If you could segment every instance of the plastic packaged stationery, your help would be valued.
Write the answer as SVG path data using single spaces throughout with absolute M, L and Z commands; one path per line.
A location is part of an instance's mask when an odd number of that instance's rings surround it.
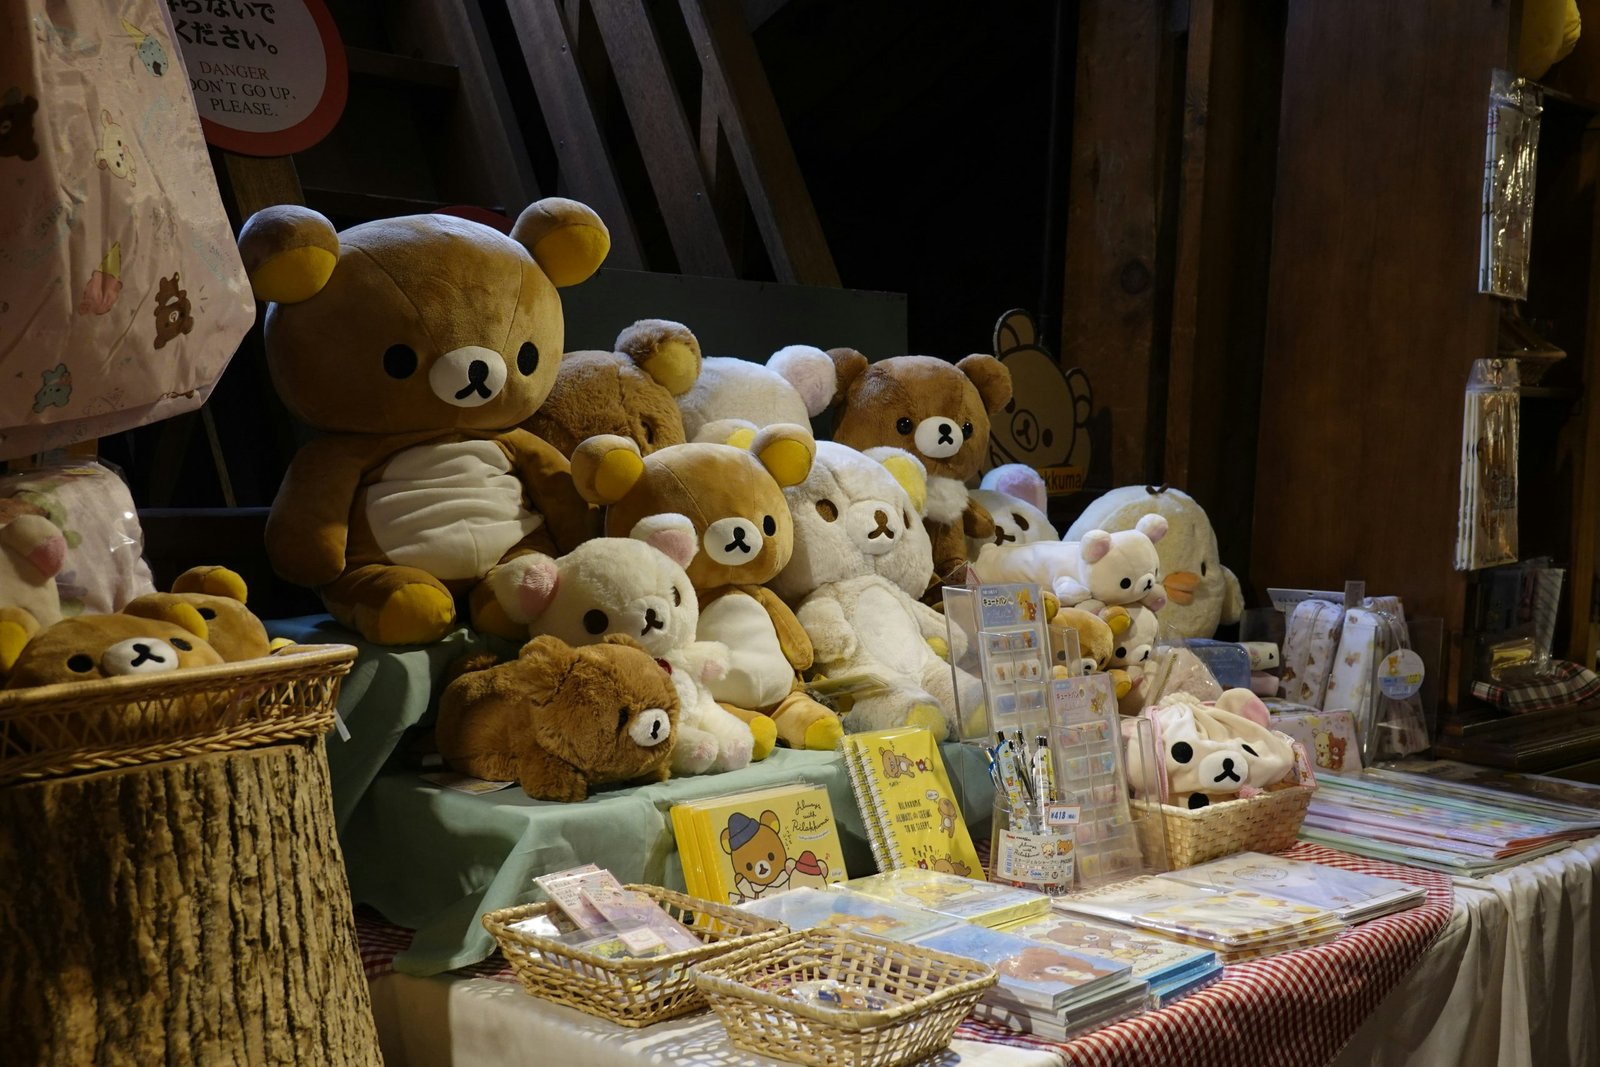
M 944 588 L 944 604 L 953 664 L 978 676 L 983 682 L 984 701 L 981 709 L 961 707 L 962 739 L 971 740 L 1020 729 L 1027 734 L 1035 733 L 1046 717 L 1045 685 L 1051 679 L 1052 645 L 1039 586 L 1028 583 Z M 955 656 L 956 649 L 966 649 L 964 657 Z
M 1081 917 L 1057 913 L 1005 926 L 1003 931 L 1101 958 L 1130 963 L 1133 978 L 1148 982 L 1154 1006 L 1161 1006 L 1219 977 L 1223 970 L 1213 950 L 1187 945 L 1155 935 Z
M 841 890 L 822 890 L 803 888 L 745 903 L 740 908 L 766 919 L 783 923 L 792 930 L 829 928 L 893 940 L 907 941 L 915 937 L 951 926 L 960 920 L 922 909 L 902 906 L 872 897 Z
M 1146 857 L 1141 850 L 1140 838 L 1128 800 L 1126 775 L 1123 763 L 1123 733 L 1115 696 L 1107 675 L 1090 675 L 1053 683 L 1051 691 L 1051 721 L 1050 740 L 1057 791 L 1063 802 L 1076 805 L 1076 887 L 1083 888 L 1142 872 L 1152 860 L 1156 870 L 1165 869 L 1165 856 Z
M 1358 922 L 1414 906 L 1426 899 L 1424 889 L 1398 880 L 1348 871 L 1280 856 L 1243 852 L 1175 872 L 1163 877 L 1216 889 L 1244 889 L 1329 910 L 1348 922 Z
M 936 871 L 912 868 L 854 879 L 844 884 L 842 889 L 904 906 L 921 908 L 964 921 L 992 927 L 1049 912 L 1050 899 L 1041 893 Z
M 1465 397 L 1461 459 L 1460 504 L 1455 559 L 1456 569 L 1466 571 L 1514 562 L 1518 557 L 1517 480 L 1520 425 L 1519 371 L 1515 360 L 1481 359 L 1474 362 Z

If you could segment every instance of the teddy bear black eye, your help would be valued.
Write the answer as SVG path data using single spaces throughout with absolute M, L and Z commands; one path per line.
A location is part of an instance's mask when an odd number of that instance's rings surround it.
M 69 658 L 66 666 L 75 673 L 86 673 L 94 669 L 94 661 L 89 655 L 79 653 Z
M 1124 577 L 1120 583 L 1121 588 L 1126 589 L 1130 588 L 1132 584 L 1131 578 Z
M 912 518 L 909 512 L 905 512 L 902 516 L 904 525 L 909 529 L 912 525 Z
M 1203 560 L 1200 569 L 1200 573 L 1202 577 L 1205 577 L 1207 573 L 1207 563 Z
M 908 417 L 902 417 L 897 420 L 896 427 L 897 431 L 903 435 L 909 435 L 913 432 L 914 426 L 913 420 Z
M 1115 656 L 1120 659 L 1126 657 L 1126 649 L 1124 646 L 1120 646 L 1115 649 Z
M 630 709 L 625 706 L 619 708 L 618 713 L 618 729 L 621 730 L 626 727 L 630 714 Z
M 648 423 L 643 423 L 643 433 L 646 444 L 653 445 L 655 441 L 655 432 L 653 426 Z
M 775 854 L 770 851 L 767 855 L 767 859 L 770 861 L 775 861 Z
M 190 642 L 181 638 L 172 638 L 170 642 L 171 645 L 181 651 L 190 651 L 194 648 Z
M 539 352 L 536 345 L 531 342 L 524 342 L 520 348 L 517 358 L 517 365 L 519 372 L 526 376 L 533 374 L 537 370 L 539 363 Z
M 674 606 L 681 606 L 683 599 L 682 593 L 677 587 L 673 587 L 673 598 Z
M 773 516 L 768 515 L 764 517 L 762 527 L 766 536 L 770 537 L 776 535 L 777 526 Z
M 417 368 L 418 362 L 417 354 L 411 346 L 403 344 L 396 344 L 389 347 L 384 354 L 383 361 L 385 372 L 394 379 L 404 379 L 412 375 Z
M 1242 744 L 1241 746 L 1246 753 L 1253 757 L 1258 757 L 1258 753 L 1253 748 L 1247 744 Z
M 1041 432 L 1041 440 L 1044 447 L 1049 449 L 1053 444 L 1053 431 L 1047 427 Z
M 747 871 L 753 871 L 753 862 L 747 862 L 746 867 Z
M 1016 522 L 1019 529 L 1024 532 L 1029 531 L 1029 524 L 1026 518 L 1022 514 L 1013 513 L 1013 518 Z
M 199 613 L 202 618 L 203 619 L 208 621 L 213 620 L 217 617 L 214 609 L 204 607 L 199 609 Z
M 1189 743 L 1180 741 L 1175 743 L 1171 747 L 1171 753 L 1172 757 L 1176 762 L 1186 764 L 1193 758 L 1193 750 Z
M 609 618 L 604 611 L 597 609 L 592 609 L 583 616 L 583 624 L 586 631 L 592 635 L 598 635 L 606 631 L 609 625 Z
M 818 500 L 815 505 L 817 512 L 827 522 L 831 523 L 837 520 L 838 516 L 838 510 L 835 504 L 826 498 Z
M 969 439 L 973 436 L 974 430 L 973 424 L 969 421 L 963 423 L 962 428 L 963 437 Z

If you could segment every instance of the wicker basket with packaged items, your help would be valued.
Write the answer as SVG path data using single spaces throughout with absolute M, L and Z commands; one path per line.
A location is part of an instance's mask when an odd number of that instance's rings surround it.
M 519 905 L 490 912 L 481 919 L 527 991 L 537 997 L 563 1004 L 627 1027 L 642 1027 L 690 1013 L 706 1005 L 689 968 L 741 949 L 763 950 L 763 946 L 788 930 L 784 925 L 723 905 L 702 900 L 656 886 L 630 885 L 626 889 L 646 895 L 701 942 L 700 947 L 642 957 L 617 957 L 563 938 L 579 931 L 554 902 Z
M 956 1027 L 997 979 L 994 971 L 982 963 L 935 951 L 838 930 L 821 928 L 791 933 L 695 967 L 695 979 L 737 1047 L 776 1058 L 824 1067 L 889 1067 L 913 1062 L 947 1046 Z

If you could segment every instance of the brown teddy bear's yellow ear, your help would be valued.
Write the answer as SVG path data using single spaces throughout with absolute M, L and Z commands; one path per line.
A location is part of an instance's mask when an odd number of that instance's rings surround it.
M 179 576 L 173 583 L 171 591 L 176 594 L 197 593 L 221 597 L 247 603 L 248 589 L 243 577 L 225 566 L 199 566 L 190 569 Z
M 828 349 L 827 354 L 834 364 L 837 377 L 836 390 L 833 403 L 837 404 L 843 401 L 847 395 L 852 384 L 869 367 L 869 362 L 865 356 L 858 351 L 847 347 Z
M 623 499 L 644 474 L 644 464 L 637 442 L 617 435 L 598 435 L 582 442 L 574 452 L 571 461 L 572 478 L 579 493 L 588 503 L 602 506 L 614 504 Z
M 0 607 L 0 684 L 9 675 L 26 645 L 40 630 L 40 625 L 31 613 L 21 608 Z
M 209 640 L 208 625 L 197 609 L 174 594 L 155 593 L 137 597 L 124 606 L 122 614 L 170 623 L 188 631 L 203 640 Z
M 1010 370 L 991 354 L 973 354 L 962 359 L 956 365 L 976 386 L 987 412 L 992 415 L 998 413 L 1011 400 L 1013 387 Z
M 815 454 L 815 441 L 809 429 L 795 424 L 780 424 L 764 427 L 756 432 L 749 448 L 780 487 L 790 487 L 804 482 L 810 471 Z
M 1101 614 L 1101 618 L 1111 630 L 1114 636 L 1119 637 L 1131 628 L 1132 622 L 1132 617 L 1125 607 L 1119 605 L 1106 608 Z
M 609 232 L 596 213 L 584 204 L 569 199 L 552 197 L 540 200 L 525 208 L 512 228 L 511 237 L 526 248 L 552 283 L 558 287 L 575 285 L 591 276 L 604 260 L 610 249 Z
M 694 440 L 699 443 L 725 444 L 744 450 L 749 450 L 759 428 L 755 423 L 744 419 L 730 418 L 715 420 L 705 423 L 696 435 Z
M 276 205 L 257 212 L 244 224 L 237 242 L 255 295 L 260 300 L 281 303 L 297 303 L 315 296 L 326 285 L 338 261 L 340 247 L 337 233 L 329 220 L 319 213 L 297 205 Z
M 616 342 L 616 350 L 627 354 L 637 366 L 674 396 L 683 395 L 693 387 L 699 376 L 702 364 L 702 353 L 699 343 L 691 331 L 681 324 L 666 320 L 649 319 L 636 322 L 621 333 Z

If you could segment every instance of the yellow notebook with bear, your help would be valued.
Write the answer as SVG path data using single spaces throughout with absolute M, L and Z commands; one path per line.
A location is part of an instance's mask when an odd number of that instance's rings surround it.
M 670 813 L 684 869 L 688 894 L 708 900 L 736 904 L 803 886 L 821 888 L 847 879 L 839 836 L 825 787 L 801 783 L 674 805 Z
M 920 868 L 968 877 L 984 877 L 936 741 L 927 729 L 904 727 L 844 736 L 842 743 L 846 767 L 880 871 Z

